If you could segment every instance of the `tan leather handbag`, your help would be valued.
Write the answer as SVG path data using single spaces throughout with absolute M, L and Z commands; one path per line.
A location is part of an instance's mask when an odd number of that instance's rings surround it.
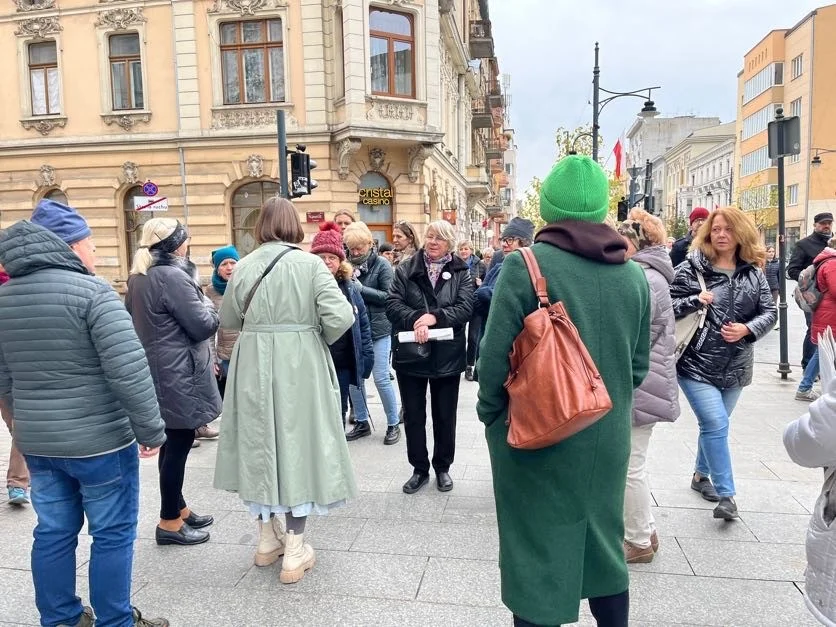
M 612 409 L 612 403 L 605 385 L 595 364 L 562 303 L 551 304 L 548 297 L 547 283 L 530 248 L 520 248 L 520 252 L 526 264 L 538 301 L 538 308 L 525 318 L 523 329 L 514 341 L 510 357 L 511 369 L 504 385 L 509 395 L 507 440 L 510 446 L 521 449 L 538 449 L 550 446 L 568 438 L 596 422 Z

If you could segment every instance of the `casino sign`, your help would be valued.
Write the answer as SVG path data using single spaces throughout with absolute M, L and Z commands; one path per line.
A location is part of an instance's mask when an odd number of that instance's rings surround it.
M 391 205 L 394 198 L 394 191 L 390 188 L 363 188 L 359 189 L 359 204 L 373 206 L 378 206 L 383 205 L 387 206 Z

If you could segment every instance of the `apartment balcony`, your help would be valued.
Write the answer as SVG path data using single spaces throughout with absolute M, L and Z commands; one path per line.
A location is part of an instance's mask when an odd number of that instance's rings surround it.
M 488 105 L 486 99 L 474 99 L 472 102 L 472 118 L 471 125 L 472 129 L 493 128 L 495 127 L 495 119 L 493 115 L 493 110 Z
M 496 159 L 501 160 L 507 147 L 507 140 L 496 138 L 491 138 L 485 142 L 485 156 L 487 160 Z
M 500 107 L 492 107 L 490 110 L 491 120 L 491 124 L 492 128 L 500 130 L 503 128 L 505 120 L 505 113 L 504 108 Z
M 486 93 L 490 107 L 504 107 L 505 101 L 498 78 L 494 78 L 487 83 L 486 89 Z
M 472 20 L 470 24 L 469 49 L 472 58 L 477 59 L 494 57 L 494 44 L 490 21 L 486 20 Z
M 501 189 L 506 188 L 510 186 L 510 177 L 504 169 L 502 171 L 493 174 L 495 184 Z

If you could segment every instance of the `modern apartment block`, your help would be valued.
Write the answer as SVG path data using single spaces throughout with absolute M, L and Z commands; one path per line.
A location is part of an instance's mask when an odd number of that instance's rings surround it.
M 486 0 L 23 0 L 13 0 L 0 9 L 0 57 L 6 82 L 0 98 L 0 227 L 27 217 L 42 196 L 68 201 L 90 220 L 98 246 L 100 274 L 118 284 L 125 280 L 142 224 L 153 215 L 169 215 L 186 223 L 192 234 L 192 256 L 206 266 L 212 249 L 233 241 L 245 254 L 255 246 L 250 233 L 264 199 L 276 194 L 279 169 L 275 112 L 286 112 L 289 147 L 301 144 L 318 164 L 312 175 L 320 184 L 313 194 L 295 201 L 309 236 L 337 210 L 348 209 L 367 223 L 380 240 L 390 240 L 393 223 L 409 219 L 421 228 L 433 218 L 453 221 L 462 236 L 486 245 L 489 231 L 501 228 L 504 211 L 487 212 L 505 183 L 503 157 L 509 144 L 504 127 L 504 99 Z M 167 213 L 142 210 L 144 182 L 154 181 L 168 205 Z M 374 189 L 386 189 L 385 203 L 366 203 Z
M 768 211 L 777 207 L 777 166 L 768 156 L 767 124 L 773 120 L 777 109 L 782 107 L 785 116 L 798 115 L 801 119 L 801 155 L 785 159 L 788 247 L 811 231 L 813 215 L 823 211 L 836 211 L 836 154 L 830 155 L 822 151 L 836 149 L 836 117 L 831 110 L 836 93 L 832 75 L 836 56 L 836 4 L 813 10 L 793 27 L 771 31 L 744 56 L 744 66 L 738 76 L 738 104 L 735 185 L 740 208 L 772 217 L 764 227 L 766 240 L 773 243 L 776 238 L 777 211 Z

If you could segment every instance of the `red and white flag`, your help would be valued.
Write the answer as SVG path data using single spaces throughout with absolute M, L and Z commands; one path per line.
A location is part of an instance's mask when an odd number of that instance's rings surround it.
M 620 137 L 613 148 L 613 152 L 615 159 L 615 176 L 618 181 L 622 178 L 623 170 L 624 153 L 623 148 L 623 144 Z

